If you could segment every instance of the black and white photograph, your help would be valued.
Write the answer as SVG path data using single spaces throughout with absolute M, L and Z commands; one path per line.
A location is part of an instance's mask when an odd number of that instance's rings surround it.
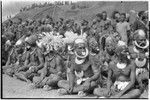
M 4 0 L 0 1 L 1 7 L 1 47 L 1 99 L 82 99 L 119 99 L 144 99 L 148 99 L 149 89 L 149 44 L 149 1 L 121 1 L 117 0 L 113 1 L 105 1 L 71 0 L 66 1 L 64 0 Z

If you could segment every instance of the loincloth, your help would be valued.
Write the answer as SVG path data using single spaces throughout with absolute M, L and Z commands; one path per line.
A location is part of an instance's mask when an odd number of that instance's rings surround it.
M 75 83 L 77 84 L 75 85 L 82 85 L 85 81 L 89 79 L 90 78 L 79 78 L 81 79 L 77 79 Z
M 129 81 L 123 81 L 125 82 L 120 81 L 116 81 L 112 87 L 111 90 L 111 94 L 114 95 L 126 88 L 129 83 Z

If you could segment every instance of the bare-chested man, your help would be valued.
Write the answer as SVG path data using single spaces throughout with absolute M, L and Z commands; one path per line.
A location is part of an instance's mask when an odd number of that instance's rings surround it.
M 136 75 L 135 72 L 136 69 L 135 64 L 133 60 L 129 59 L 128 54 L 128 49 L 126 43 L 122 41 L 119 41 L 117 45 L 116 51 L 117 55 L 117 59 L 113 61 L 109 64 L 109 67 L 110 65 L 108 74 L 107 89 L 107 93 L 111 95 L 110 98 L 138 98 L 140 96 L 141 92 L 138 88 L 137 90 L 134 86 L 135 86 Z
M 44 54 L 45 58 L 45 62 L 44 67 L 41 71 L 40 74 L 40 76 L 34 77 L 33 80 L 32 88 L 43 88 L 44 90 L 48 90 L 46 91 L 53 89 L 51 88 L 55 88 L 59 87 L 57 85 L 58 81 L 59 81 L 66 77 L 64 62 L 63 56 L 60 54 L 64 52 L 58 52 L 62 50 L 59 50 L 65 48 L 63 47 L 59 47 L 59 49 L 58 47 L 55 51 L 54 48 L 50 48 L 46 50 Z M 45 48 L 46 49 L 44 45 L 43 48 Z
M 118 42 L 116 42 L 114 37 L 111 35 L 109 36 L 105 39 L 105 43 L 104 46 L 105 44 L 104 50 L 100 50 L 99 57 L 99 61 L 101 64 L 100 68 L 101 70 L 100 69 L 101 73 L 101 77 L 99 81 L 99 87 L 94 90 L 94 95 L 101 96 L 103 96 L 103 92 L 99 92 L 104 90 L 106 89 L 107 81 L 106 81 L 107 79 L 109 67 L 109 63 L 115 60 L 116 59 L 116 55 L 115 51 L 116 43 Z
M 11 40 L 7 40 L 5 44 L 5 50 L 8 54 L 8 58 L 6 63 L 4 67 L 3 65 L 3 72 L 10 76 L 14 75 L 13 74 L 13 71 L 11 71 L 13 67 L 14 70 L 14 65 L 15 67 L 18 60 L 19 62 L 19 57 L 22 53 L 23 49 L 22 46 L 17 47 L 17 45 L 15 44 L 13 44 L 9 41 Z
M 32 78 L 33 78 L 34 74 L 38 72 L 37 71 L 43 68 L 44 64 L 44 59 L 42 54 L 40 50 L 40 49 L 37 48 L 36 43 L 37 38 L 36 35 L 30 35 L 32 36 L 28 37 L 25 39 L 26 43 L 26 58 L 24 66 L 19 69 L 18 71 L 19 72 L 15 74 L 16 77 L 27 82 L 31 82 L 32 79 L 30 81 L 29 78 Z
M 68 74 L 69 80 L 62 80 L 58 82 L 58 86 L 62 89 L 60 89 L 57 91 L 61 94 L 74 93 L 78 93 L 79 96 L 85 96 L 87 92 L 89 92 L 93 90 L 95 88 L 97 79 L 99 78 L 99 73 L 100 73 L 98 64 L 93 62 L 93 60 L 91 61 L 89 57 L 89 51 L 87 47 L 86 42 L 82 39 L 76 39 L 74 43 L 75 48 L 74 50 L 75 56 L 74 54 L 71 58 L 71 65 L 68 71 Z

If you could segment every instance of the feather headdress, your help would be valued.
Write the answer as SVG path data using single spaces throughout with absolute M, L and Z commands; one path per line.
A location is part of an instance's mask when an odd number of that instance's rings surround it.
M 58 34 L 54 34 L 54 32 L 44 32 L 40 34 L 39 35 L 38 41 L 39 39 L 38 44 L 39 47 L 43 46 L 42 45 L 47 47 L 45 48 L 47 48 L 51 49 L 48 47 L 53 47 L 55 49 L 58 47 L 60 47 L 64 45 L 63 39 L 62 38 L 63 36 Z
M 69 43 L 73 43 L 76 39 L 80 38 L 86 40 L 86 34 L 80 35 L 78 35 L 78 34 L 71 31 L 67 31 L 64 35 L 65 35 L 65 38 L 63 38 L 65 44 Z
M 86 35 L 85 34 L 81 35 L 77 35 L 77 34 L 71 31 L 67 31 L 64 35 L 65 36 L 63 39 L 63 36 L 58 34 L 56 34 L 53 32 L 44 32 L 40 34 L 39 33 L 37 45 L 40 47 L 42 47 L 42 45 L 45 46 L 50 49 L 49 47 L 53 47 L 56 51 L 58 49 L 56 48 L 62 47 L 66 44 L 73 43 L 74 43 L 74 42 L 77 38 L 81 38 L 85 40 L 86 39 Z

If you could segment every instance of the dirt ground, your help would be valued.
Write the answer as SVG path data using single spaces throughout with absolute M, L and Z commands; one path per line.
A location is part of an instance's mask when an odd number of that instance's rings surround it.
M 3 98 L 80 98 L 79 96 L 75 95 L 63 95 L 63 96 L 58 94 L 57 91 L 58 90 L 45 91 L 41 89 L 31 89 L 29 88 L 29 84 L 28 84 L 25 82 L 12 78 L 6 75 L 3 75 Z M 85 97 L 88 98 L 96 98 L 95 96 L 91 96 L 89 97 Z
M 59 95 L 57 92 L 57 90 L 45 91 L 41 89 L 31 89 L 29 88 L 29 84 L 28 84 L 25 82 L 12 78 L 6 75 L 3 75 L 3 88 L 2 86 L 3 92 L 3 98 L 82 98 L 76 95 Z M 81 97 L 84 98 L 98 98 L 95 96 L 88 96 L 86 97 Z M 146 93 L 141 96 L 142 97 L 147 97 L 148 94 Z

